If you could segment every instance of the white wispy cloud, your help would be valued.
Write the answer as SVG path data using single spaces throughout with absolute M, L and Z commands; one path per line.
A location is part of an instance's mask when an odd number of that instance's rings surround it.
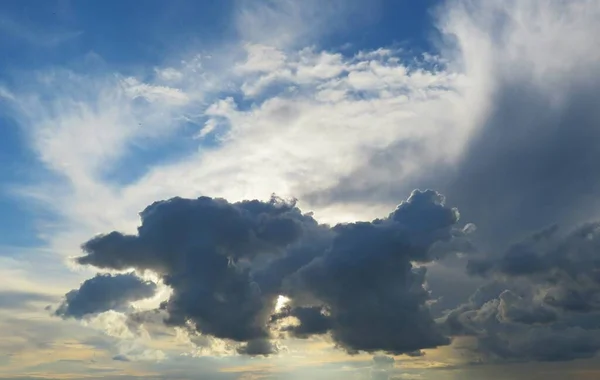
M 250 43 L 258 43 L 280 48 L 299 48 L 312 44 L 317 40 L 330 33 L 352 27 L 349 21 L 352 17 L 359 19 L 372 16 L 369 11 L 376 8 L 376 2 L 369 2 L 362 0 L 350 0 L 346 1 L 334 0 L 323 2 L 316 0 L 297 1 L 291 0 L 276 1 L 272 0 L 263 0 L 254 2 L 239 1 L 235 13 L 235 24 L 241 40 Z

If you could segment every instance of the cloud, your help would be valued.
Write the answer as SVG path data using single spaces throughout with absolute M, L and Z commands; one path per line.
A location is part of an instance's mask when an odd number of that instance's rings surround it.
M 0 293 L 0 309 L 19 309 L 23 307 L 30 307 L 31 303 L 51 302 L 55 301 L 56 297 L 55 296 L 41 293 L 28 292 L 24 291 L 14 291 L 2 290 Z
M 275 1 L 271 0 L 263 0 L 255 2 L 239 2 L 240 6 L 236 8 L 234 21 L 241 40 L 245 42 L 256 43 L 261 43 L 280 48 L 295 48 L 309 45 L 328 34 L 353 26 L 348 20 L 353 20 L 357 23 L 368 21 L 373 19 L 379 8 L 377 3 L 370 3 L 369 11 L 365 11 L 366 3 L 361 0 L 354 0 L 346 1 L 334 0 L 324 3 L 313 0 L 308 0 L 301 2 L 290 0 Z
M 129 358 L 123 355 L 117 355 L 113 357 L 113 360 L 118 361 L 129 362 L 130 360 Z
M 293 300 L 296 293 L 307 292 L 315 298 L 314 302 L 322 305 L 331 326 L 330 332 L 335 342 L 350 353 L 362 351 L 371 352 L 382 351 L 398 354 L 409 353 L 422 349 L 448 344 L 449 340 L 438 331 L 426 306 L 430 294 L 424 289 L 425 268 L 414 267 L 413 262 L 430 262 L 435 260 L 432 248 L 438 242 L 450 241 L 453 237 L 459 235 L 457 210 L 445 206 L 443 196 L 433 191 L 413 191 L 407 201 L 403 202 L 386 218 L 372 221 L 337 225 L 332 228 L 334 239 L 324 255 L 315 259 L 290 278 L 290 296 Z M 311 333 L 322 333 L 324 322 L 314 309 L 309 313 L 301 309 L 291 314 L 300 320 L 300 327 L 294 329 L 310 333 L 309 326 L 316 329 Z M 443 253 L 447 254 L 453 250 L 448 249 Z
M 249 201 L 230 203 L 224 200 L 202 197 L 194 200 L 178 198 L 156 203 L 148 207 L 141 213 L 142 223 L 137 236 L 125 235 L 115 232 L 95 238 L 84 244 L 83 248 L 86 254 L 78 259 L 79 264 L 90 264 L 100 268 L 123 269 L 131 267 L 141 270 L 152 270 L 162 276 L 164 282 L 173 289 L 173 293 L 163 307 L 169 312 L 168 324 L 185 327 L 189 320 L 202 333 L 241 342 L 269 337 L 269 333 L 266 329 L 266 320 L 278 294 L 262 289 L 253 281 L 248 267 L 250 262 L 266 254 L 275 254 L 301 237 L 304 224 L 315 223 L 310 216 L 305 216 L 292 204 L 273 197 L 269 202 Z M 255 343 L 248 350 L 254 351 Z
M 110 310 L 119 310 L 129 305 L 131 302 L 151 297 L 155 294 L 156 288 L 155 284 L 141 279 L 132 273 L 127 274 L 118 274 L 114 275 L 108 274 L 98 274 L 93 278 L 89 279 L 82 283 L 80 288 L 69 292 L 65 295 L 65 299 L 54 313 L 65 318 L 69 317 L 80 318 L 91 314 L 95 314 Z
M 555 227 L 545 229 L 512 246 L 502 255 L 472 261 L 469 266 L 471 272 L 497 279 L 495 284 L 482 287 L 469 303 L 450 313 L 445 321 L 451 329 L 477 337 L 479 352 L 488 357 L 515 360 L 561 361 L 592 357 L 600 350 L 600 325 L 597 321 L 600 315 L 600 269 L 597 258 L 600 227 L 596 222 L 577 227 L 574 231 L 565 234 Z
M 252 356 L 265 355 L 273 354 L 278 352 L 278 348 L 268 339 L 254 339 L 239 347 L 237 351 L 239 354 Z
M 278 69 L 245 79 L 241 87 L 244 95 L 255 102 L 257 106 L 247 109 L 232 100 L 210 115 L 227 121 L 231 129 L 221 150 L 210 154 L 211 159 L 223 165 L 234 165 L 243 172 L 249 171 L 266 178 L 285 178 L 285 182 L 273 181 L 271 191 L 295 194 L 303 204 L 321 209 L 345 206 L 353 192 L 369 193 L 363 200 L 375 197 L 390 187 L 381 181 L 392 181 L 402 187 L 395 199 L 417 187 L 411 179 L 423 172 L 434 171 L 440 161 L 454 161 L 466 140 L 469 124 L 454 121 L 463 111 L 462 95 L 465 78 L 453 72 L 437 69 L 431 70 L 424 61 L 404 62 L 397 56 L 361 53 L 350 57 L 337 53 L 309 49 L 284 54 L 284 59 L 272 62 Z M 243 150 L 248 160 L 264 162 L 278 156 L 278 161 L 266 166 L 230 164 L 225 159 L 225 152 Z M 244 176 L 244 181 L 237 180 L 239 187 L 252 194 L 263 190 L 252 178 Z M 389 204 L 378 204 L 381 213 L 394 204 L 391 199 Z M 364 213 L 353 220 L 377 215 Z M 389 155 L 390 151 L 400 151 L 400 156 Z M 260 154 L 267 145 L 270 154 Z M 165 175 L 158 170 L 156 175 Z
M 596 265 L 594 260 L 596 223 L 585 224 L 566 234 L 555 227 L 545 228 L 556 223 L 569 228 L 596 217 L 598 184 L 594 162 L 598 159 L 598 148 L 590 142 L 596 139 L 598 110 L 594 105 L 600 97 L 598 42 L 591 36 L 599 31 L 595 20 L 600 13 L 598 3 L 587 1 L 559 2 L 510 2 L 452 3 L 444 29 L 456 37 L 464 68 L 470 77 L 479 81 L 485 102 L 479 109 L 477 128 L 445 189 L 446 193 L 460 208 L 463 215 L 478 226 L 477 243 L 483 250 L 480 258 L 470 260 L 469 270 L 493 281 L 476 292 L 468 303 L 450 313 L 446 321 L 451 328 L 458 328 L 458 333 L 477 336 L 476 352 L 486 360 L 541 361 L 561 361 L 592 357 L 598 352 L 597 297 Z
M 335 226 L 319 225 L 310 214 L 304 214 L 293 204 L 274 197 L 266 202 L 256 200 L 230 203 L 225 200 L 202 197 L 195 199 L 176 198 L 151 204 L 140 214 L 142 221 L 136 236 L 114 232 L 96 237 L 83 244 L 85 255 L 78 258 L 77 263 L 103 269 L 153 271 L 174 291 L 160 307 L 169 314 L 165 321 L 169 325 L 195 329 L 201 334 L 237 342 L 247 342 L 237 352 L 252 355 L 265 355 L 276 351 L 270 324 L 286 316 L 299 319 L 299 327 L 281 329 L 303 337 L 330 332 L 336 344 L 350 352 L 383 351 L 402 354 L 447 344 L 449 340 L 438 331 L 427 309 L 428 293 L 424 288 L 425 268 L 415 268 L 411 262 L 432 262 L 442 251 L 432 249 L 437 242 L 450 242 L 464 233 L 457 226 L 458 210 L 445 206 L 443 196 L 431 190 L 415 191 L 386 218 Z M 58 314 L 79 316 L 123 306 L 126 302 L 142 298 L 133 286 L 129 294 L 121 284 L 117 295 L 111 289 L 122 278 L 102 276 L 89 280 L 79 290 L 69 294 Z M 289 294 L 295 306 L 274 316 L 276 299 L 281 294 Z M 145 284 L 132 275 L 123 275 L 138 285 Z M 85 297 L 90 294 L 102 293 L 102 298 Z M 316 307 L 305 303 L 309 298 L 316 302 Z M 317 238 L 323 233 L 329 235 L 321 240 Z M 452 252 L 448 245 L 445 254 Z
M 114 210 L 105 210 L 105 217 L 89 213 L 95 201 L 114 198 L 118 192 L 117 178 L 130 176 L 133 164 L 121 165 L 121 160 L 130 158 L 131 151 L 154 144 L 161 139 L 166 139 L 182 126 L 176 119 L 192 101 L 193 95 L 189 95 L 177 88 L 142 82 L 133 77 L 109 73 L 98 69 L 87 71 L 54 68 L 29 74 L 20 78 L 21 87 L 12 92 L 6 108 L 7 114 L 19 124 L 39 164 L 32 168 L 39 180 L 15 184 L 10 189 L 14 195 L 35 205 L 42 215 L 50 213 L 52 217 L 39 222 L 44 228 L 40 237 L 44 240 L 55 239 L 48 242 L 54 251 L 65 251 L 64 241 L 79 230 L 97 230 L 106 223 L 106 217 L 118 223 Z M 80 221 L 66 231 L 63 224 L 76 219 Z M 47 232 L 55 229 L 64 233 L 55 235 Z M 71 207 L 76 199 L 77 206 Z
M 490 325 L 480 322 L 475 328 L 480 336 L 490 335 L 488 348 L 480 341 L 481 351 L 512 359 L 556 360 L 588 356 L 596 352 L 595 329 L 582 328 L 575 314 L 564 316 L 561 309 L 594 309 L 595 285 L 589 284 L 588 266 L 582 271 L 588 279 L 554 291 L 544 303 L 537 299 L 540 288 L 550 287 L 545 281 L 556 281 L 546 269 L 566 265 L 566 269 L 586 266 L 586 260 L 573 262 L 562 258 L 560 264 L 548 262 L 548 257 L 541 258 L 519 247 L 509 256 L 501 255 L 510 244 L 532 232 L 554 223 L 571 226 L 596 218 L 598 209 L 596 163 L 598 159 L 597 138 L 598 103 L 600 84 L 597 79 L 600 63 L 598 39 L 592 37 L 599 32 L 597 23 L 600 7 L 594 1 L 548 2 L 489 1 L 484 2 L 452 1 L 447 3 L 440 15 L 440 28 L 447 39 L 441 55 L 446 59 L 442 72 L 463 74 L 465 82 L 453 81 L 449 88 L 460 89 L 455 113 L 447 121 L 448 125 L 463 124 L 465 128 L 458 131 L 468 134 L 456 160 L 450 155 L 440 155 L 435 165 L 427 166 L 419 148 L 436 143 L 428 138 L 422 145 L 403 138 L 382 148 L 363 151 L 363 163 L 344 173 L 336 173 L 337 180 L 309 194 L 308 198 L 315 204 L 347 204 L 355 202 L 357 208 L 395 198 L 408 184 L 425 185 L 440 189 L 461 211 L 464 218 L 477 224 L 476 244 L 486 252 L 503 257 L 500 261 L 492 259 L 496 271 L 522 271 L 541 282 L 532 291 L 529 284 L 524 291 L 505 283 L 488 304 Z M 435 295 L 451 295 L 447 308 L 461 300 L 477 280 L 459 287 L 466 260 L 440 264 L 446 268 L 428 270 L 428 281 Z M 421 164 L 418 170 L 398 178 L 396 174 L 416 156 Z M 551 351 L 552 342 L 564 342 L 562 350 Z M 499 329 L 494 328 L 497 317 L 504 320 Z M 451 135 L 447 141 L 462 141 Z M 481 321 L 489 316 L 476 315 Z M 534 351 L 545 345 L 538 355 Z
M 307 338 L 313 335 L 326 334 L 332 329 L 332 321 L 326 310 L 325 310 L 320 306 L 300 307 L 288 308 L 272 317 L 273 322 L 281 319 L 290 317 L 295 318 L 299 321 L 298 325 L 291 324 L 287 326 L 283 326 L 282 331 L 290 332 L 292 336 L 300 338 Z
M 597 120 L 600 116 L 596 105 L 600 97 L 600 85 L 597 74 L 600 69 L 599 43 L 594 37 L 600 30 L 596 20 L 600 14 L 600 5 L 594 1 L 546 2 L 493 1 L 474 5 L 452 7 L 444 29 L 457 37 L 465 67 L 472 76 L 482 76 L 478 79 L 486 86 L 486 104 L 478 118 L 479 127 L 472 137 L 446 194 L 456 202 L 465 216 L 478 225 L 482 244 L 503 249 L 507 243 L 553 223 L 573 225 L 596 215 L 598 209 L 597 196 L 599 185 L 594 164 L 600 157 L 600 150 L 592 143 L 598 136 Z
M 382 190 L 370 187 L 371 179 L 376 185 L 383 175 L 407 185 L 396 199 L 413 190 L 407 179 L 434 166 L 440 160 L 452 160 L 460 151 L 465 135 L 462 125 L 450 123 L 461 111 L 461 76 L 445 71 L 429 72 L 418 64 L 409 67 L 393 57 L 364 55 L 346 58 L 341 54 L 305 48 L 299 52 L 279 51 L 285 55 L 284 65 L 278 70 L 263 74 L 242 77 L 239 89 L 248 98 L 244 100 L 228 98 L 215 101 L 207 110 L 207 115 L 221 133 L 219 149 L 207 150 L 182 162 L 154 168 L 136 184 L 127 189 L 126 196 L 138 198 L 142 189 L 159 188 L 169 197 L 175 195 L 194 196 L 198 193 L 213 194 L 235 200 L 256 197 L 264 198 L 271 193 L 296 196 L 304 206 L 330 215 L 328 221 L 355 220 L 374 217 L 395 205 L 393 201 L 374 208 L 356 207 L 353 215 L 345 216 L 351 209 L 322 195 L 338 184 L 345 189 L 363 185 L 376 193 Z M 383 152 L 394 146 L 404 146 L 406 155 L 391 162 Z M 365 168 L 364 158 L 375 152 L 381 152 L 381 166 Z M 364 177 L 351 178 L 346 185 L 341 180 L 358 168 L 364 168 Z M 178 186 L 171 178 L 186 177 L 187 187 Z M 233 158 L 243 154 L 244 162 Z M 365 77 L 360 81 L 353 80 L 358 75 Z
M 309 48 L 298 51 L 258 43 L 244 45 L 250 55 L 250 61 L 225 52 L 224 56 L 205 54 L 191 55 L 178 64 L 155 68 L 155 76 L 140 75 L 135 77 L 105 71 L 103 65 L 82 75 L 81 70 L 55 69 L 26 76 L 18 89 L 10 88 L 12 115 L 21 125 L 33 151 L 43 166 L 38 180 L 27 186 L 16 186 L 14 193 L 42 208 L 41 216 L 51 212 L 50 223 L 44 219 L 43 237 L 52 250 L 70 256 L 79 242 L 90 234 L 107 229 L 135 230 L 135 213 L 154 200 L 177 196 L 196 197 L 200 194 L 210 194 L 234 200 L 268 196 L 272 192 L 284 195 L 297 195 L 307 208 L 317 208 L 326 221 L 355 220 L 373 217 L 393 206 L 393 201 L 374 209 L 362 207 L 353 211 L 310 195 L 327 189 L 354 168 L 364 166 L 362 157 L 373 151 L 382 151 L 397 141 L 411 140 L 404 145 L 415 148 L 394 169 L 394 176 L 400 181 L 441 157 L 454 155 L 461 143 L 460 134 L 448 125 L 459 97 L 453 89 L 462 79 L 451 73 L 410 69 L 390 55 L 362 53 L 355 57 Z M 284 56 L 284 66 L 273 72 L 263 72 L 251 61 L 254 48 L 267 49 L 277 57 Z M 200 136 L 197 140 L 185 143 L 186 150 L 170 147 L 192 136 Z M 439 144 L 451 134 L 456 144 Z M 239 69 L 248 62 L 252 63 L 241 76 Z M 366 77 L 357 82 L 353 79 L 356 75 Z M 413 188 L 408 184 L 402 197 Z M 248 94 L 248 100 L 237 96 Z

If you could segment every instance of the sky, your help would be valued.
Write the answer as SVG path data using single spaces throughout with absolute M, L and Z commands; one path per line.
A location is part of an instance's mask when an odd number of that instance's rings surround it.
M 593 0 L 278 0 L 135 1 L 3 0 L 0 9 L 0 379 L 294 379 L 421 380 L 595 379 L 600 377 L 600 144 L 600 2 Z

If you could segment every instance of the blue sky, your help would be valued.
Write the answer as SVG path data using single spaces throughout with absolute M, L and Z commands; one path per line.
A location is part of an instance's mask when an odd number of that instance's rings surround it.
M 563 254 L 584 275 L 527 274 L 512 282 L 508 261 L 516 260 L 515 269 L 529 265 L 513 254 L 511 243 L 556 222 L 569 231 L 598 218 L 600 185 L 594 164 L 600 153 L 590 142 L 597 138 L 600 59 L 598 42 L 600 6 L 592 0 L 565 2 L 526 1 L 414 0 L 308 0 L 40 1 L 6 0 L 0 3 L 0 278 L 0 379 L 85 378 L 228 379 L 354 378 L 359 379 L 526 379 L 550 373 L 557 378 L 592 379 L 599 373 L 600 328 L 585 321 L 598 317 L 594 300 L 584 316 L 561 307 L 566 288 L 580 292 L 583 298 L 600 294 L 587 267 L 596 251 L 566 235 L 548 233 L 549 244 L 530 248 L 551 268 L 554 248 L 574 244 L 576 254 Z M 424 355 L 386 350 L 384 346 L 350 355 L 343 349 L 347 343 L 332 326 L 327 334 L 297 340 L 288 330 L 268 332 L 275 355 L 254 358 L 238 353 L 250 341 L 234 341 L 199 329 L 193 331 L 149 321 L 134 328 L 128 319 L 136 312 L 152 310 L 182 290 L 164 285 L 176 275 L 132 262 L 136 278 L 155 283 L 158 290 L 150 299 L 111 300 L 113 307 L 99 306 L 80 319 L 52 313 L 70 305 L 65 295 L 74 288 L 84 298 L 85 282 L 98 272 L 116 274 L 121 268 L 77 264 L 72 258 L 82 255 L 81 245 L 97 235 L 116 231 L 137 236 L 141 211 L 154 202 L 176 197 L 220 197 L 233 203 L 251 198 L 267 202 L 272 194 L 297 201 L 298 207 L 324 225 L 386 218 L 399 203 L 418 202 L 413 189 L 433 189 L 447 196 L 431 198 L 436 207 L 458 207 L 462 218 L 448 230 L 452 238 L 442 258 L 407 263 L 420 288 L 432 298 L 423 306 L 431 323 L 449 342 L 417 347 Z M 336 314 L 334 301 L 315 290 L 279 290 L 294 308 L 309 299 Z M 534 316 L 552 312 L 556 322 L 526 325 L 514 315 Z M 449 317 L 474 315 L 460 333 L 446 331 Z M 533 351 L 548 341 L 565 349 L 539 355 Z M 384 298 L 363 277 L 365 294 Z M 429 208 L 413 221 L 417 227 L 430 220 Z M 246 263 L 254 271 L 266 262 L 252 258 Z M 498 338 L 496 346 L 472 331 Z M 342 231 L 321 226 L 339 240 Z M 335 261 L 333 245 L 322 256 Z M 421 265 L 428 270 L 425 278 L 418 276 Z M 487 299 L 479 305 L 474 294 Z M 356 257 L 375 257 L 364 251 Z

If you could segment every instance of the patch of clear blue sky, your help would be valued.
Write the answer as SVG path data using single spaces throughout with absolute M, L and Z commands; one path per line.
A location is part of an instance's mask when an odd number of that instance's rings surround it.
M 80 71 L 85 56 L 92 52 L 103 59 L 102 69 L 120 72 L 124 74 L 137 73 L 179 58 L 198 49 L 208 50 L 222 42 L 235 39 L 237 32 L 232 22 L 237 0 L 104 0 L 98 1 L 38 0 L 1 0 L 0 5 L 0 84 L 18 90 L 19 82 L 15 73 L 54 67 L 75 67 Z M 440 0 L 374 0 L 364 2 L 369 18 L 357 14 L 343 27 L 312 43 L 318 48 L 335 50 L 351 56 L 358 51 L 394 46 L 407 48 L 416 54 L 432 50 L 431 41 L 436 38 L 430 11 Z M 35 217 L 30 208 L 8 194 L 6 190 L 15 184 L 31 183 L 40 172 L 40 168 L 18 127 L 5 113 L 0 103 L 0 245 L 29 246 L 39 244 L 35 231 Z M 198 142 L 190 138 L 196 131 L 193 127 L 181 128 L 182 134 L 153 147 L 134 147 L 126 156 L 121 170 L 108 174 L 110 180 L 120 184 L 130 182 L 144 173 L 149 166 L 177 157 L 197 147 Z
M 362 50 L 376 49 L 382 47 L 401 47 L 416 54 L 435 50 L 433 43 L 440 37 L 433 22 L 434 12 L 442 0 L 386 0 L 365 2 L 369 16 L 363 18 L 359 13 L 353 16 L 354 20 L 348 21 L 347 26 L 334 33 L 325 37 L 318 45 L 326 49 L 342 50 L 345 54 L 352 54 Z
M 4 59 L 3 65 L 15 65 L 19 67 L 36 68 L 41 66 L 61 64 L 68 65 L 75 59 L 92 51 L 116 67 L 158 65 L 173 53 L 179 53 L 182 46 L 195 45 L 209 41 L 217 41 L 229 36 L 234 32 L 230 24 L 234 1 L 230 0 L 183 1 L 179 0 L 143 0 L 64 1 L 58 0 L 39 1 L 35 0 L 3 0 L 0 4 L 3 16 L 0 20 L 0 42 Z

